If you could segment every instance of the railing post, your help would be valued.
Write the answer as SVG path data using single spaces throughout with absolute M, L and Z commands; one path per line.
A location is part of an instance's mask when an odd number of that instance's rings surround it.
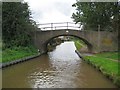
M 79 27 L 77 24 L 69 22 L 63 22 L 59 23 L 45 23 L 40 25 L 41 30 L 50 30 L 48 29 L 52 30 L 61 29 L 61 28 L 66 29 L 70 29 L 81 30 L 81 24 Z M 57 24 L 57 25 L 56 26 L 56 24 Z
M 51 30 L 53 30 L 53 23 L 51 23 Z
M 67 23 L 67 30 L 68 28 L 68 21 Z

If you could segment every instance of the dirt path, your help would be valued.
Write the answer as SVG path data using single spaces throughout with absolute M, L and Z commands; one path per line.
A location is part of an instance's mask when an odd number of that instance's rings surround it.
M 110 58 L 106 58 L 112 61 L 119 62 L 120 62 L 119 60 L 112 59 Z
M 94 56 L 94 57 L 99 57 L 94 55 L 95 54 L 85 53 L 85 54 L 81 54 L 85 56 Z M 107 59 L 111 60 L 111 61 L 114 61 L 114 62 L 120 62 L 120 60 L 112 59 L 111 58 L 106 58 Z M 105 57 L 104 57 L 105 58 Z
M 120 62 L 119 60 L 117 60 L 109 58 L 103 57 L 105 58 L 115 62 Z M 93 55 L 93 56 L 98 57 L 98 56 Z

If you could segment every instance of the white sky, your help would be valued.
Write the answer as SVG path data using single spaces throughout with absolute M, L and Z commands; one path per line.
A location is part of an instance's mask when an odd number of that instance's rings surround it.
M 73 11 L 74 12 L 75 12 L 75 8 L 72 7 L 72 3 L 73 4 L 77 1 L 75 0 L 26 0 L 24 1 L 28 2 L 28 3 L 30 7 L 31 12 L 32 10 L 32 16 L 34 20 L 38 23 L 47 23 L 62 22 L 72 22 L 73 20 L 71 19 Z
M 32 14 L 33 20 L 35 20 L 37 24 L 48 23 L 64 22 L 73 22 L 73 19 L 70 17 L 72 17 L 72 13 L 75 12 L 75 8 L 72 7 L 72 4 L 76 3 L 76 0 L 25 0 L 25 2 L 28 2 L 30 10 L 31 10 Z M 85 0 L 87 1 L 89 0 Z

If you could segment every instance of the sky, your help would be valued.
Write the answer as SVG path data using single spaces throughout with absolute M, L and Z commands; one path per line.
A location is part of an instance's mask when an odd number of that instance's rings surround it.
M 32 14 L 33 20 L 36 21 L 37 24 L 49 23 L 64 22 L 73 22 L 73 19 L 70 17 L 72 17 L 72 13 L 75 12 L 75 7 L 72 7 L 72 4 L 76 3 L 76 0 L 25 0 L 23 1 L 28 2 L 29 8 L 31 10 Z M 89 0 L 85 0 L 87 1 Z M 91 0 L 93 1 L 95 0 Z M 77 26 L 79 26 L 78 24 Z
M 34 19 L 37 23 L 41 24 L 39 23 L 47 23 L 62 22 L 72 22 L 73 20 L 72 18 L 71 20 L 72 14 L 74 11 L 75 13 L 75 9 L 76 8 L 72 7 L 72 3 L 73 4 L 77 1 L 75 0 L 25 0 L 25 2 L 28 2 L 29 7 L 32 13 L 33 21 Z

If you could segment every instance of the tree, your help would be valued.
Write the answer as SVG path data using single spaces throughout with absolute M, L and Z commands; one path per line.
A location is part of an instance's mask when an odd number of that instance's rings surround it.
M 71 6 L 76 7 L 76 13 L 73 13 L 72 17 L 76 23 L 82 23 L 80 24 L 84 25 L 84 29 L 88 29 L 97 30 L 98 26 L 99 24 L 101 29 L 102 30 L 114 30 L 112 29 L 117 30 L 113 28 L 115 28 L 115 24 L 118 23 L 119 19 L 119 17 L 118 19 L 119 13 L 120 7 L 119 7 L 117 2 L 81 2 L 78 0 L 77 1 L 76 3 Z
M 0 0 L 0 44 L 2 40 L 2 2 Z
M 3 43 L 4 43 L 6 47 L 19 46 L 25 46 L 31 43 L 31 38 L 30 31 L 34 29 L 35 27 L 33 23 L 33 20 L 29 19 L 32 17 L 30 17 L 31 13 L 29 9 L 28 8 L 28 4 L 24 2 L 25 3 L 21 2 L 3 2 L 2 9 L 2 25 L 3 39 Z

